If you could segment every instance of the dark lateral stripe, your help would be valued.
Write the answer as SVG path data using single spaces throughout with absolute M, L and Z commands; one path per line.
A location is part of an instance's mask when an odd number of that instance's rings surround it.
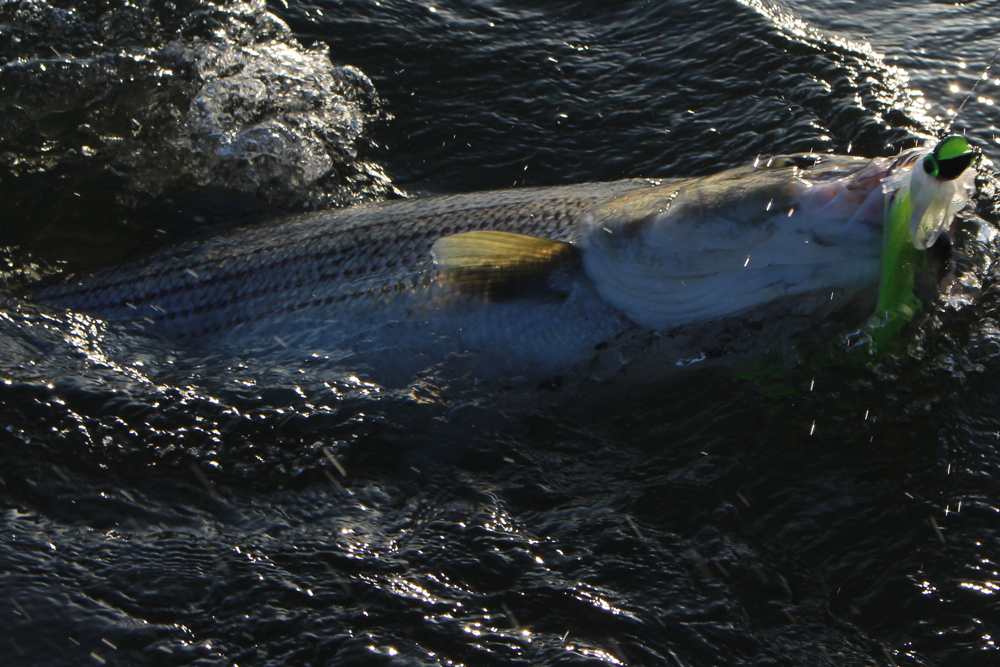
M 295 263 L 322 264 L 323 260 L 339 265 L 351 257 L 359 257 L 363 248 L 374 247 L 375 256 L 384 255 L 386 243 L 356 242 L 345 246 L 335 246 L 277 258 L 231 273 L 225 273 L 189 283 L 130 296 L 113 294 L 136 282 L 157 281 L 191 270 L 197 274 L 207 266 L 216 266 L 227 261 L 246 262 L 264 252 L 274 253 L 277 247 L 290 245 L 289 243 L 253 248 L 238 255 L 224 256 L 200 263 L 190 264 L 178 263 L 150 273 L 129 273 L 116 280 L 92 285 L 56 283 L 42 289 L 38 294 L 44 299 L 57 299 L 72 307 L 76 301 L 82 307 L 105 309 L 125 309 L 129 303 L 135 306 L 142 306 L 183 294 L 211 290 L 262 272 L 274 272 Z M 436 226 L 430 231 L 430 226 L 420 225 L 415 233 L 402 232 L 393 241 L 393 245 L 404 244 L 411 247 L 438 237 L 468 231 L 496 227 L 495 220 L 466 220 L 464 224 Z M 343 271 L 327 273 L 322 279 L 351 279 L 371 275 L 386 268 L 375 263 Z M 529 217 L 524 221 L 556 223 L 560 218 L 571 218 L 574 212 L 564 209 L 552 213 Z M 461 217 L 473 216 L 486 208 L 462 212 Z M 408 262 L 411 267 L 419 264 L 419 257 Z M 403 268 L 406 264 L 398 262 L 391 268 Z M 294 243 L 309 247 L 301 240 Z M 302 281 L 290 287 L 301 287 Z M 278 285 L 275 290 L 289 287 Z M 93 277 L 100 279 L 100 273 Z
M 298 289 L 306 286 L 307 281 L 300 281 L 294 284 L 284 283 L 276 283 L 264 286 L 252 292 L 244 294 L 223 293 L 224 297 L 211 302 L 204 303 L 192 308 L 163 311 L 151 316 L 147 315 L 140 319 L 154 323 L 165 321 L 180 320 L 215 310 L 223 311 L 241 302 L 258 300 L 284 292 L 294 293 Z M 379 293 L 387 293 L 407 288 L 404 283 L 397 283 L 393 285 L 374 287 L 321 297 L 316 297 L 312 301 L 320 302 L 325 301 L 326 305 L 345 302 L 365 296 L 375 296 Z M 320 282 L 329 281 L 332 276 L 320 276 Z M 262 312 L 261 317 L 267 316 L 269 312 Z
M 416 232 L 402 228 L 394 232 L 393 244 L 412 242 L 417 239 L 436 237 L 468 230 L 496 227 L 498 208 L 487 206 L 423 217 L 377 221 L 363 227 L 351 227 L 339 230 L 334 227 L 335 213 L 325 225 L 330 227 L 329 232 L 346 235 L 357 233 L 368 235 L 376 228 L 404 224 L 417 227 Z M 167 265 L 163 269 L 146 273 L 134 273 L 91 287 L 76 284 L 77 290 L 66 289 L 59 296 L 78 296 L 127 286 L 138 278 L 155 281 L 188 269 L 196 270 L 200 267 L 214 266 L 227 261 L 249 259 L 266 252 L 273 253 L 290 246 L 306 246 L 322 237 L 323 233 L 313 233 L 309 238 L 269 242 L 265 245 L 250 248 L 237 255 L 224 255 L 200 263 Z M 554 199 L 547 201 L 558 210 L 531 215 L 501 217 L 500 222 L 514 223 L 502 226 L 516 228 L 537 227 L 539 222 L 557 222 L 560 218 L 569 217 L 585 205 L 584 201 Z M 338 250 L 346 254 L 367 246 L 371 242 L 356 242 L 346 246 L 335 246 L 319 253 L 308 252 L 291 257 L 300 259 L 317 258 Z M 450 217 L 463 219 L 467 224 L 442 224 Z M 515 210 L 529 208 L 526 204 L 507 205 L 502 208 Z M 45 291 L 58 286 L 72 287 L 68 284 L 55 283 L 46 287 Z M 263 262 L 260 266 L 269 268 L 276 264 Z M 91 276 L 96 279 L 102 278 L 102 271 Z M 522 226 L 516 223 L 535 223 Z M 469 218 L 477 219 L 469 225 Z
M 206 336 L 219 333 L 225 330 L 241 325 L 261 321 L 275 315 L 289 314 L 311 308 L 327 307 L 337 304 L 341 304 L 364 297 L 374 298 L 380 295 L 392 292 L 401 292 L 421 287 L 404 283 L 396 283 L 395 285 L 369 289 L 344 294 L 321 297 L 286 305 L 275 310 L 267 311 L 260 311 L 230 317 L 218 323 L 200 328 L 193 331 L 181 331 L 176 335 L 183 340 L 193 340 Z M 425 282 L 423 286 L 427 286 L 430 282 Z

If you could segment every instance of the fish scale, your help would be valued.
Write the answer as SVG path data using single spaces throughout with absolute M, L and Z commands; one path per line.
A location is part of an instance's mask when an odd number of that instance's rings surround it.
M 316 308 L 366 310 L 401 293 L 408 293 L 433 283 L 432 244 L 440 237 L 472 230 L 500 230 L 560 240 L 572 240 L 582 211 L 625 192 L 655 185 L 657 181 L 635 179 L 617 182 L 444 196 L 303 214 L 203 241 L 194 241 L 124 265 L 85 274 L 73 274 L 31 289 L 31 296 L 43 302 L 113 320 L 141 322 L 147 327 L 171 337 L 198 338 L 268 317 Z

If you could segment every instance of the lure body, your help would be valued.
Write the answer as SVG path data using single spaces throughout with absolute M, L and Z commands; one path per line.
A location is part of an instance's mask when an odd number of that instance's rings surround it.
M 969 168 L 973 156 L 965 137 L 952 136 L 944 139 L 932 149 L 915 149 L 900 155 L 901 168 L 884 180 L 885 204 L 885 235 L 878 302 L 871 326 L 871 332 L 877 354 L 889 354 L 898 347 L 900 332 L 923 306 L 914 293 L 915 270 L 921 259 L 919 252 L 932 246 L 951 223 L 955 214 L 967 205 L 975 190 L 975 170 Z

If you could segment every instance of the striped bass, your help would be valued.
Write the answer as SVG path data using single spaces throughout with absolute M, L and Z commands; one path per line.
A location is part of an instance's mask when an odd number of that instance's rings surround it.
M 781 156 L 708 176 L 687 179 L 626 181 L 431 197 L 304 214 L 159 251 L 136 262 L 83 274 L 72 274 L 28 288 L 38 301 L 114 321 L 132 322 L 146 330 L 197 345 L 234 344 L 277 338 L 284 344 L 364 356 L 420 357 L 425 365 L 450 354 L 474 352 L 496 359 L 507 373 L 531 367 L 548 371 L 585 359 L 595 347 L 635 325 L 661 330 L 743 314 L 782 298 L 822 290 L 848 298 L 878 282 L 882 243 L 883 181 L 892 171 L 912 166 L 905 153 L 896 159 L 807 154 Z

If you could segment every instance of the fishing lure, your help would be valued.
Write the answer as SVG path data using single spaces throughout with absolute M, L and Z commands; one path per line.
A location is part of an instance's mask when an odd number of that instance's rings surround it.
M 914 270 L 922 258 L 917 252 L 931 247 L 952 220 L 953 216 L 969 202 L 974 191 L 975 170 L 969 168 L 974 155 L 966 139 L 958 134 L 942 139 L 933 149 L 900 159 L 913 166 L 908 170 L 898 170 L 883 181 L 884 202 L 884 242 L 877 308 L 871 324 L 871 333 L 877 355 L 889 354 L 897 347 L 900 331 L 923 306 L 914 293 Z

